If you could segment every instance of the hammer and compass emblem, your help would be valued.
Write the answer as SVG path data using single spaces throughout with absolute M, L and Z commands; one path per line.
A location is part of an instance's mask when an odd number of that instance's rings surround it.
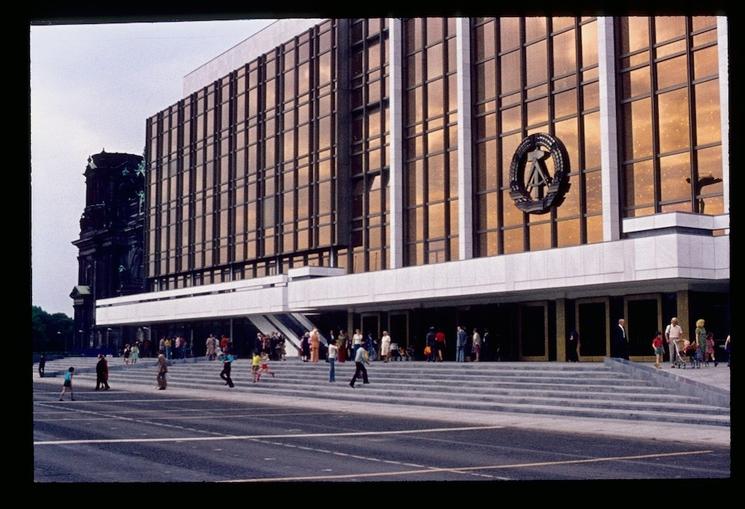
M 517 148 L 510 166 L 510 194 L 518 208 L 527 213 L 542 214 L 561 204 L 569 187 L 570 164 L 568 154 L 564 145 L 558 138 L 544 133 L 538 133 L 526 137 Z M 547 165 L 549 157 L 553 163 L 554 171 L 552 176 Z

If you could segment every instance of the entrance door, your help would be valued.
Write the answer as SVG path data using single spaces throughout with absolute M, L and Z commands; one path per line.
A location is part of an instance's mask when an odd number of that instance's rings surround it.
M 575 302 L 575 321 L 580 338 L 580 360 L 587 361 L 602 361 L 610 350 L 610 339 L 608 325 L 609 304 L 608 299 L 582 299 Z
M 361 332 L 363 336 L 363 340 L 366 341 L 369 333 L 372 334 L 373 339 L 377 342 L 380 337 L 379 320 L 379 316 L 376 312 L 375 314 L 361 314 Z
M 402 313 L 389 313 L 389 332 L 391 339 L 391 341 L 397 343 L 400 347 L 404 347 L 408 346 L 408 312 Z
M 519 355 L 520 360 L 535 361 L 548 361 L 548 314 L 547 303 L 543 302 L 520 306 Z
M 662 302 L 659 294 L 629 296 L 624 299 L 625 308 L 624 315 L 626 319 L 627 332 L 629 339 L 629 355 L 631 360 L 640 361 L 654 361 L 655 358 L 652 354 L 651 343 L 657 331 L 663 331 L 662 320 Z

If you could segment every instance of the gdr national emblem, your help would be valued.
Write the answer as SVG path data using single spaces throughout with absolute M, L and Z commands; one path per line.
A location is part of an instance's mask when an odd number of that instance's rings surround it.
M 543 133 L 537 133 L 527 137 L 520 143 L 513 156 L 510 167 L 510 195 L 519 209 L 527 213 L 542 214 L 561 204 L 570 185 L 569 181 L 570 163 L 567 151 L 563 143 L 556 137 Z

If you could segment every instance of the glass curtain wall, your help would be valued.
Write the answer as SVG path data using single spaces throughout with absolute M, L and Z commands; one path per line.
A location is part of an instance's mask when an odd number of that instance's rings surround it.
M 403 20 L 404 134 L 404 227 L 405 265 L 412 266 L 456 260 L 458 256 L 457 135 L 456 49 L 455 18 L 415 18 Z
M 526 18 L 473 18 L 472 23 L 472 53 L 474 84 L 474 188 L 475 200 L 474 221 L 476 240 L 475 256 L 489 256 L 598 242 L 602 241 L 599 93 L 597 43 L 597 23 L 595 18 L 553 17 L 530 17 Z M 509 167 L 516 148 L 526 136 L 541 132 L 557 136 L 566 146 L 571 163 L 570 186 L 562 205 L 545 214 L 525 214 L 518 209 L 509 195 Z M 547 161 L 550 171 L 552 161 Z
M 623 128 L 621 133 L 624 217 L 634 217 L 676 211 L 705 214 L 723 214 L 723 195 L 717 35 L 716 17 L 665 16 L 661 17 L 621 17 L 616 26 Z

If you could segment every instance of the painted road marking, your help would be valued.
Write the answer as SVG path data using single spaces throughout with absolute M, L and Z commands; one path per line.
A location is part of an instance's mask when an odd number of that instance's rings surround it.
M 33 442 L 35 446 L 50 445 L 104 444 L 109 443 L 142 443 L 199 441 L 232 440 L 275 439 L 300 438 L 311 438 L 359 436 L 397 435 L 412 434 L 446 432 L 499 429 L 505 426 L 472 426 L 470 427 L 435 428 L 412 430 L 380 431 L 360 432 L 342 432 L 291 434 L 267 435 L 227 435 L 211 437 L 202 436 L 177 438 L 157 438 L 145 439 L 137 438 L 115 439 L 55 440 Z M 135 419 L 113 416 L 120 419 L 136 421 Z M 193 430 L 202 433 L 208 432 L 200 430 Z M 160 423 L 151 423 L 158 425 L 165 425 Z
M 408 475 L 414 475 L 439 472 L 467 472 L 479 470 L 527 468 L 546 466 L 592 463 L 666 457 L 705 454 L 715 452 L 710 450 L 695 451 L 629 456 L 623 456 L 585 459 L 581 460 L 566 460 L 550 462 L 542 462 L 502 465 L 492 465 L 465 467 L 442 468 L 436 467 L 405 471 L 377 472 L 371 473 L 310 476 L 271 478 L 259 478 L 232 480 L 226 480 L 221 482 L 252 482 L 301 481 L 346 479 Z

